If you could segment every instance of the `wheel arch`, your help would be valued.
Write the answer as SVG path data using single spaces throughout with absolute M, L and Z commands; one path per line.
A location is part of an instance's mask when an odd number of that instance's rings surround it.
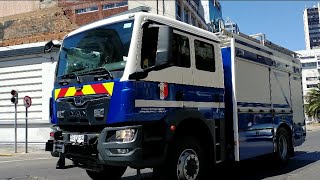
M 213 161 L 214 141 L 214 134 L 213 130 L 214 126 L 214 120 L 207 120 L 199 111 L 193 110 L 183 110 L 175 112 L 172 116 L 169 115 L 166 120 L 168 127 L 166 138 L 166 139 L 168 143 L 168 148 L 170 148 L 171 144 L 174 143 L 175 139 L 177 139 L 181 136 L 188 136 L 186 135 L 197 137 L 195 138 L 200 139 L 200 143 L 205 145 L 205 149 L 209 150 L 210 157 Z M 175 127 L 174 131 L 171 130 L 171 126 Z
M 275 137 L 276 140 L 278 137 L 277 138 L 278 134 L 278 130 L 282 128 L 286 130 L 288 132 L 289 136 L 291 149 L 290 148 L 289 152 L 292 157 L 294 154 L 294 147 L 293 143 L 294 143 L 293 137 L 293 133 L 292 129 L 289 124 L 288 124 L 284 122 L 280 124 L 279 125 L 276 130 Z

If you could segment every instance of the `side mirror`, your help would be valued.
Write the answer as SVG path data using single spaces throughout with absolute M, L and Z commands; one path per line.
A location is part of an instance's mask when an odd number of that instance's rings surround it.
M 58 42 L 57 42 L 50 41 L 46 43 L 44 47 L 44 53 L 48 53 L 51 52 L 54 47 L 59 48 L 60 48 L 61 44 Z
M 155 67 L 154 71 L 160 68 L 160 69 L 164 66 L 169 65 L 172 60 L 172 50 L 173 32 L 173 28 L 168 26 L 163 25 L 159 25 L 158 42 Z

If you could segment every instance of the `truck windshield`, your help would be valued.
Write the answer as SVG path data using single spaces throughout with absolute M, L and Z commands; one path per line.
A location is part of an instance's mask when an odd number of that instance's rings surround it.
M 114 71 L 113 77 L 120 78 L 123 74 L 124 67 L 125 67 L 129 49 L 132 35 L 133 25 L 133 20 L 130 20 L 107 25 L 88 30 L 71 36 L 64 39 L 60 53 L 58 64 L 57 73 L 57 77 L 69 77 L 65 75 L 76 74 L 80 75 L 92 70 L 104 68 L 110 72 Z

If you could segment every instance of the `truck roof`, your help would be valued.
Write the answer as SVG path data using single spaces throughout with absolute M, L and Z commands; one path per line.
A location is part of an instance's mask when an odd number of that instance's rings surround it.
M 219 38 L 213 33 L 203 29 L 193 26 L 177 20 L 167 17 L 160 15 L 155 14 L 146 12 L 134 12 L 136 13 L 132 13 L 126 14 L 113 16 L 105 19 L 99 20 L 83 26 L 71 32 L 67 35 L 65 36 L 71 36 L 75 34 L 91 29 L 105 25 L 115 22 L 128 19 L 139 18 L 144 18 L 153 19 L 181 30 L 202 36 L 211 39 L 215 41 L 220 42 Z

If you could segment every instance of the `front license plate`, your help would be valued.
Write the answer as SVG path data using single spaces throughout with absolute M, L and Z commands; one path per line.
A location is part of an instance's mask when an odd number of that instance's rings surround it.
M 70 135 L 70 141 L 76 143 L 83 143 L 84 141 L 84 135 Z

